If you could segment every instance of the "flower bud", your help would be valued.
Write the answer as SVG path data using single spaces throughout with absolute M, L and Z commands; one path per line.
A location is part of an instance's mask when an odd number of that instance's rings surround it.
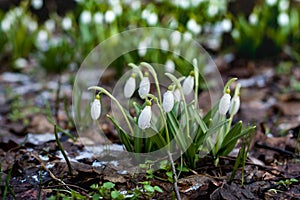
M 231 96 L 229 95 L 231 94 L 225 93 L 222 97 L 219 103 L 219 112 L 221 115 L 225 115 L 228 111 L 229 109 Z
M 151 106 L 151 102 L 150 105 L 146 105 L 146 106 L 141 112 L 138 119 L 138 127 L 144 130 L 145 129 L 150 127 L 150 124 L 152 115 Z
M 173 109 L 174 103 L 174 96 L 172 91 L 168 90 L 165 94 L 164 92 L 163 99 L 162 107 L 165 112 L 169 112 Z
M 240 107 L 240 98 L 239 96 L 235 96 L 231 101 L 229 110 L 229 114 L 231 115 L 235 115 L 238 111 Z
M 91 104 L 91 116 L 93 120 L 97 120 L 100 116 L 101 112 L 101 107 L 100 96 L 101 95 L 97 94 L 95 99 L 94 100 Z
M 181 100 L 181 96 L 180 92 L 178 88 L 176 88 L 173 94 L 174 94 L 174 97 L 175 101 L 180 102 Z
M 136 77 L 135 73 L 132 73 L 131 77 L 127 80 L 124 86 L 124 94 L 125 98 L 131 98 L 131 97 L 133 94 L 135 90 L 136 86 L 135 75 Z
M 184 80 L 182 88 L 183 90 L 184 95 L 187 95 L 191 93 L 193 89 L 194 85 L 194 75 L 193 70 L 188 77 Z
M 144 77 L 142 79 L 140 83 L 138 92 L 140 97 L 143 98 L 144 98 L 144 95 L 149 94 L 150 90 L 150 83 L 148 75 L 148 73 L 146 72 Z

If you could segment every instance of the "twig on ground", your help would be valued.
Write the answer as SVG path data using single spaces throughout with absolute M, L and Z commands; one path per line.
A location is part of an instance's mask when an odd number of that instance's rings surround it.
M 169 159 L 171 163 L 172 169 L 173 179 L 173 183 L 175 192 L 177 199 L 177 200 L 181 200 L 180 193 L 178 187 L 178 180 L 176 172 L 176 170 L 172 156 L 170 152 L 168 152 Z

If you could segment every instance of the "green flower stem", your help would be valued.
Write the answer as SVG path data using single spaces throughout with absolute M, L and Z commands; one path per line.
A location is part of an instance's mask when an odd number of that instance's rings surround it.
M 229 89 L 229 87 L 231 84 L 233 82 L 237 80 L 237 78 L 233 78 L 229 80 L 224 87 L 223 93 L 225 93 L 223 94 L 227 93 L 227 89 Z
M 189 127 L 189 117 L 188 113 L 187 106 L 184 95 L 182 89 L 181 85 L 178 79 L 173 75 L 169 73 L 165 73 L 165 75 L 169 77 L 175 84 L 178 89 L 179 89 L 180 93 L 184 106 L 185 113 L 186 117 L 186 124 L 187 122 L 186 129 L 187 135 L 191 140 L 190 136 Z
M 146 97 L 154 100 L 156 103 L 160 111 L 161 115 L 163 119 L 163 121 L 166 131 L 166 137 L 167 143 L 169 146 L 170 139 L 168 130 L 166 121 L 165 114 L 160 103 L 158 101 L 157 97 L 155 97 L 155 96 L 151 94 L 147 94 Z
M 97 86 L 92 86 L 87 89 L 89 90 L 97 90 L 103 93 L 112 99 L 116 103 L 124 117 L 125 120 L 128 125 L 129 128 L 132 135 L 134 135 L 134 132 L 132 127 L 124 110 L 122 106 L 117 99 L 108 92 L 108 91 L 101 87 Z
M 198 107 L 198 94 L 199 78 L 199 74 L 198 63 L 196 58 L 193 59 L 194 73 L 195 83 L 194 98 L 194 104 L 196 110 Z
M 135 71 L 133 72 L 137 72 L 139 75 L 140 79 L 144 78 L 143 77 L 143 74 L 139 67 L 136 65 L 132 63 L 129 63 L 128 66 L 129 66 Z
M 241 85 L 238 83 L 235 89 L 235 92 L 233 98 L 235 98 L 240 95 L 240 91 Z M 227 134 L 229 131 L 232 123 L 233 117 L 233 113 L 231 113 L 230 116 L 230 118 L 227 129 Z M 234 107 L 231 109 L 234 109 L 236 105 L 235 106 L 235 102 L 234 101 L 232 106 Z
M 157 74 L 154 69 L 151 65 L 145 62 L 141 62 L 140 64 L 142 67 L 146 67 L 152 75 L 153 77 L 155 82 L 158 95 L 159 102 L 160 106 L 162 103 L 161 94 L 159 84 L 159 82 L 157 78 Z

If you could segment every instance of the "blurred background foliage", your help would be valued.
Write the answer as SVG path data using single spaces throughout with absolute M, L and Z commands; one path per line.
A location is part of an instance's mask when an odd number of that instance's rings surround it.
M 162 49 L 167 50 L 171 42 L 179 42 L 186 40 L 195 39 L 213 54 L 226 53 L 230 52 L 239 58 L 255 59 L 262 58 L 278 59 L 278 56 L 288 57 L 292 60 L 300 62 L 300 0 L 234 0 L 230 1 L 222 0 L 159 0 L 151 1 L 145 0 L 141 1 L 135 0 L 91 0 L 87 1 L 81 0 L 66 0 L 62 1 L 56 0 L 15 0 L 11 1 L 3 0 L 0 3 L 0 19 L 1 23 L 0 30 L 0 64 L 12 70 L 20 70 L 30 64 L 44 68 L 47 73 L 60 73 L 67 69 L 77 69 L 87 54 L 98 44 L 116 33 L 138 27 L 162 27 L 177 30 L 183 34 L 183 38 L 178 38 L 171 36 L 169 41 L 165 40 L 159 41 Z M 124 61 L 144 61 L 148 58 L 156 58 L 161 62 L 168 62 L 171 55 L 162 51 L 161 55 L 156 51 L 140 51 L 132 52 L 129 56 L 118 59 L 114 64 L 119 73 L 123 72 Z M 147 38 L 139 43 L 141 47 L 147 46 Z

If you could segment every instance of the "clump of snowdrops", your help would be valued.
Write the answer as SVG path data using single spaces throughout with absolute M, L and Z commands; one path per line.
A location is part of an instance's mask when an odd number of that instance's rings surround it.
M 95 99 L 91 104 L 91 116 L 93 120 L 98 120 L 101 114 L 101 95 L 107 95 L 116 104 L 122 115 L 122 119 L 126 122 L 127 127 L 122 127 L 118 121 L 114 117 L 107 115 L 114 125 L 119 134 L 120 139 L 127 151 L 137 153 L 146 153 L 159 150 L 167 145 L 167 151 L 172 153 L 177 152 L 182 153 L 185 164 L 192 168 L 195 168 L 201 154 L 205 153 L 213 158 L 217 166 L 219 156 L 226 156 L 232 151 L 239 139 L 254 130 L 255 126 L 244 127 L 241 120 L 232 126 L 232 121 L 239 109 L 240 105 L 240 87 L 239 83 L 235 88 L 233 96 L 231 96 L 230 85 L 237 79 L 234 78 L 228 81 L 224 88 L 223 95 L 219 101 L 206 115 L 202 116 L 200 109 L 198 107 L 199 69 L 195 58 L 193 61 L 194 70 L 186 77 L 177 77 L 170 73 L 165 73 L 165 75 L 171 82 L 166 91 L 162 95 L 162 89 L 158 80 L 156 71 L 150 64 L 143 62 L 138 66 L 134 64 L 128 64 L 132 68 L 131 73 L 124 85 L 124 98 L 130 99 L 134 95 L 138 95 L 143 104 L 135 102 L 131 104 L 134 107 L 136 115 L 134 117 L 129 111 L 130 108 L 125 109 L 118 100 L 108 91 L 104 88 L 99 86 L 92 86 L 87 89 L 96 91 Z M 155 92 L 150 93 L 150 77 L 154 82 Z M 160 114 L 153 114 L 153 108 L 156 104 Z M 186 96 L 193 96 L 193 100 L 188 102 Z M 148 133 L 152 133 L 150 137 L 139 137 Z M 176 141 L 170 145 L 172 140 Z

